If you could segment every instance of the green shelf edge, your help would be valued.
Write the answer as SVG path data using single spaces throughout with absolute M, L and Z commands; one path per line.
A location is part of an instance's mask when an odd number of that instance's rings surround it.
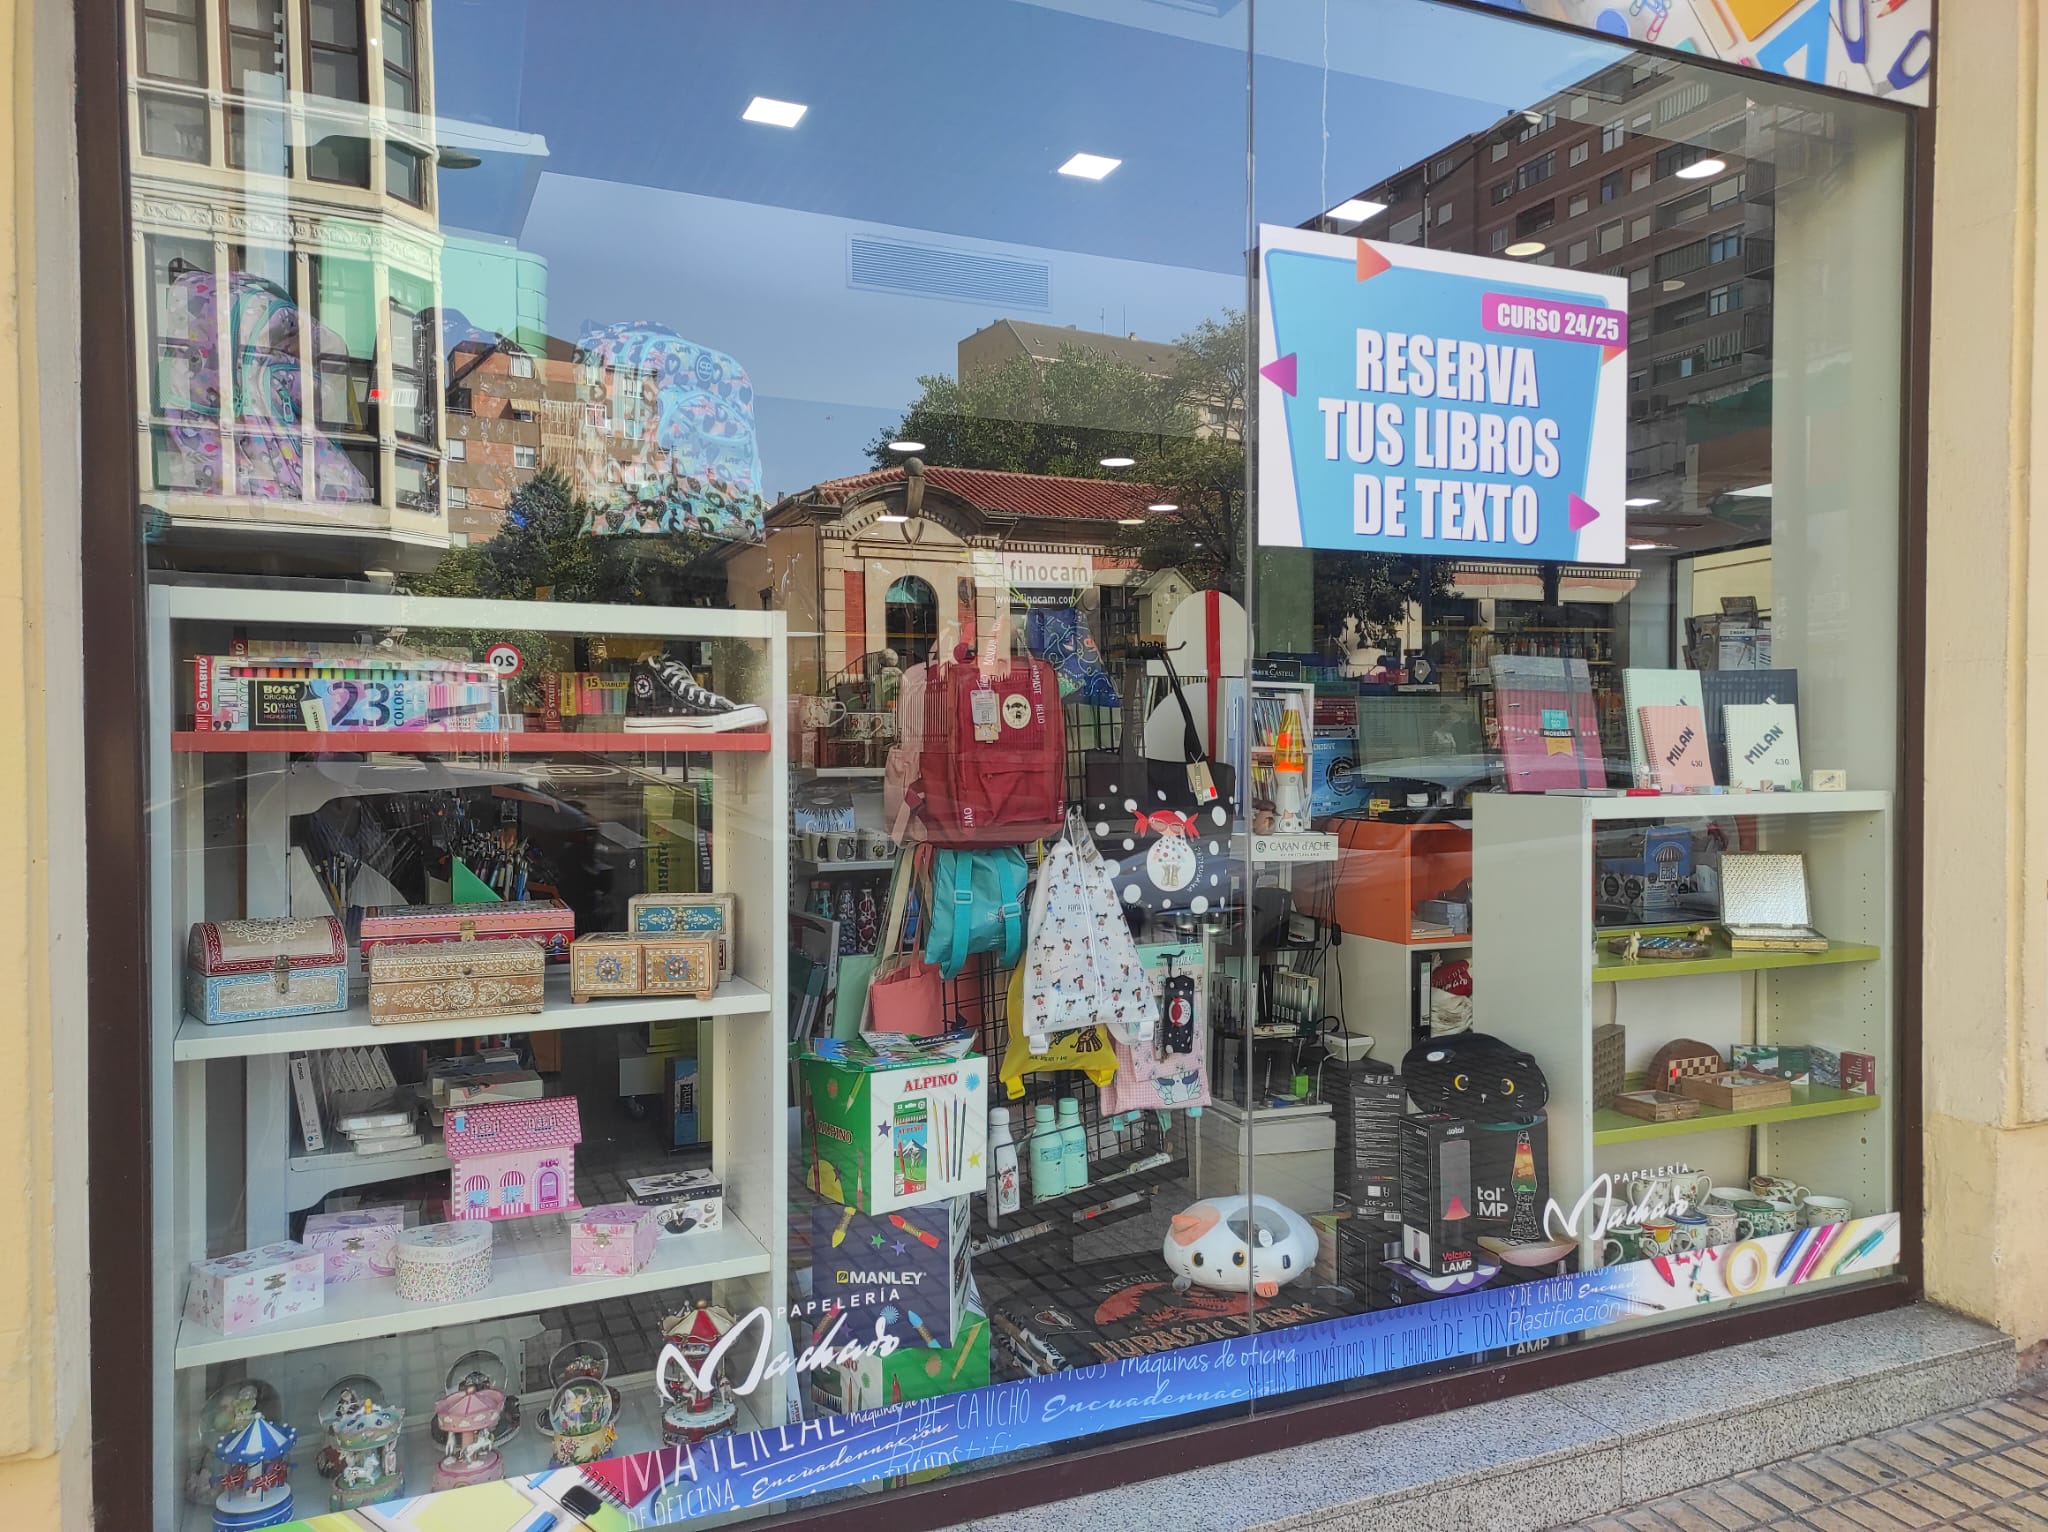
M 1703 1105 L 1698 1117 L 1668 1122 L 1653 1122 L 1634 1118 L 1610 1108 L 1595 1110 L 1593 1140 L 1595 1147 L 1816 1118 L 1874 1111 L 1881 1105 L 1881 1096 L 1854 1094 L 1822 1086 L 1794 1087 L 1795 1100 L 1783 1106 L 1733 1111 Z
M 1609 936 L 1627 933 L 1605 930 L 1599 933 L 1591 977 L 1596 984 L 1678 977 L 1829 966 L 1877 960 L 1883 954 L 1877 945 L 1835 944 L 1826 953 L 1768 952 L 1724 953 L 1704 959 L 1639 961 L 1633 964 L 1604 949 Z M 1644 934 L 1681 934 L 1688 928 L 1680 926 L 1642 928 Z M 1720 949 L 1725 945 L 1715 938 L 1713 945 Z

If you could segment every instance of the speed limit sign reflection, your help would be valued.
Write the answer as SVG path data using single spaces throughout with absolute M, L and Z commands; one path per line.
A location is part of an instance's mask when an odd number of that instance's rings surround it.
M 523 668 L 524 660 L 521 651 L 513 644 L 502 642 L 491 645 L 483 658 L 496 675 L 504 680 L 517 676 Z

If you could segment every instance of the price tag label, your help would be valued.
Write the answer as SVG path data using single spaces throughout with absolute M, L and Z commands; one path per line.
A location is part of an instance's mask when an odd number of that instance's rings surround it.
M 522 652 L 513 644 L 502 642 L 493 645 L 485 652 L 485 663 L 501 678 L 509 679 L 518 675 L 523 669 L 524 660 Z
M 976 742 L 988 743 L 1000 739 L 999 702 L 993 691 L 983 688 L 973 692 L 970 697 L 970 714 Z

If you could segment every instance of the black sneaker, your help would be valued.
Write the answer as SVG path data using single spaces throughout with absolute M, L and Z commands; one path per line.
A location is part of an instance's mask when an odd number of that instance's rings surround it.
M 665 657 L 638 664 L 632 674 L 628 713 L 624 726 L 627 731 L 659 731 L 664 730 L 714 732 L 766 727 L 767 712 L 759 706 L 735 703 L 697 684 L 687 666 Z

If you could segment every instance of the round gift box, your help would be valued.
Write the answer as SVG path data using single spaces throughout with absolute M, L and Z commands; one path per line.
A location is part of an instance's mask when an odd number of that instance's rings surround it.
M 395 1246 L 397 1296 L 411 1302 L 443 1302 L 479 1296 L 489 1288 L 492 1274 L 492 1230 L 488 1221 L 469 1221 L 424 1226 L 400 1231 Z

